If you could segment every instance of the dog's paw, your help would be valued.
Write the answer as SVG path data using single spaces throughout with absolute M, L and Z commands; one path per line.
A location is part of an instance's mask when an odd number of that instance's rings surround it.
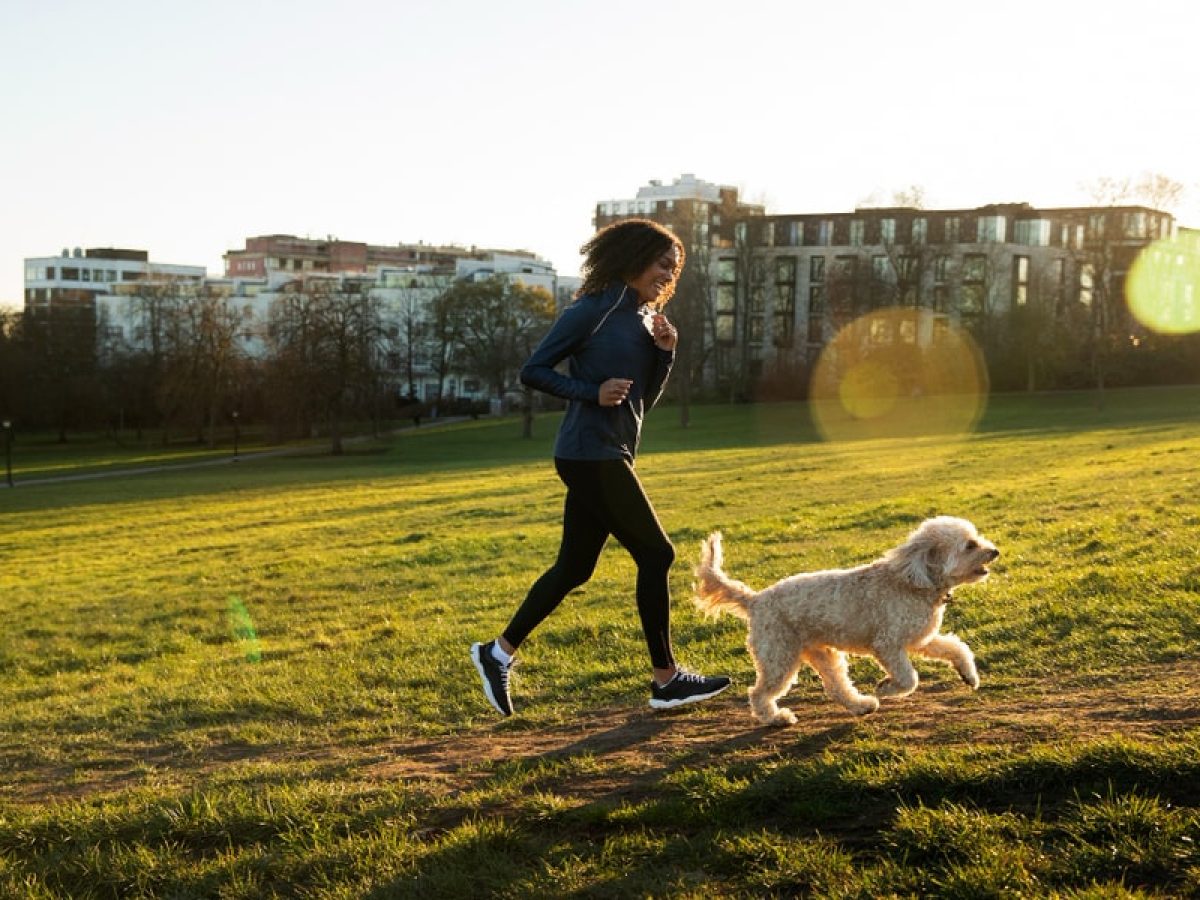
M 794 713 L 788 708 L 777 707 L 772 711 L 768 710 L 761 713 L 756 711 L 754 714 L 760 724 L 768 726 L 782 727 L 792 725 L 796 723 L 797 719 Z
M 876 697 L 866 695 L 862 695 L 860 700 L 851 704 L 847 704 L 846 708 L 852 713 L 859 716 L 864 716 L 873 713 L 878 710 L 880 703 Z
M 916 688 L 915 684 L 907 686 L 899 684 L 890 677 L 881 680 L 876 687 L 876 697 L 881 698 L 889 698 L 904 697 L 913 693 Z
M 797 717 L 790 709 L 780 707 L 768 724 L 778 727 L 783 727 L 792 725 L 797 722 Z

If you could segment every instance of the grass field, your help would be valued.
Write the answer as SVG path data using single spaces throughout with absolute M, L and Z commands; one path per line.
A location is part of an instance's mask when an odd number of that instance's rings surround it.
M 632 599 L 633 566 L 618 548 L 524 647 L 513 690 L 518 716 L 499 722 L 482 700 L 466 647 L 494 635 L 555 551 L 561 492 L 548 459 L 556 418 L 539 418 L 534 441 L 521 441 L 515 420 L 471 422 L 358 445 L 337 459 L 319 452 L 148 475 L 0 488 L 0 897 L 837 897 L 1200 896 L 1200 425 L 1200 388 L 1108 392 L 1102 408 L 1087 393 L 993 398 L 976 434 L 833 445 L 817 441 L 804 406 L 698 407 L 686 431 L 665 408 L 650 419 L 638 469 L 680 554 L 673 576 L 675 649 L 690 666 L 733 675 L 736 687 L 708 705 L 662 716 L 647 709 L 649 671 Z M 744 701 L 753 674 L 740 621 L 704 621 L 686 600 L 698 541 L 713 528 L 725 531 L 728 571 L 757 587 L 800 570 L 872 560 L 933 513 L 967 516 L 1004 551 L 989 583 L 961 590 L 946 623 L 975 649 L 984 686 L 971 694 L 948 669 L 921 663 L 918 693 L 858 720 L 828 702 L 807 670 L 789 697 L 800 722 L 788 729 L 757 728 Z M 852 671 L 869 687 L 879 671 L 863 660 Z

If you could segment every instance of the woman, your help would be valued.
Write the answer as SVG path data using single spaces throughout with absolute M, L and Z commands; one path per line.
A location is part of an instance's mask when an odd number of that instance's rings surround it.
M 567 489 L 560 549 L 555 563 L 535 582 L 503 633 L 496 640 L 472 645 L 471 652 L 488 700 L 503 716 L 512 715 L 508 676 L 517 648 L 570 591 L 589 580 L 609 534 L 624 546 L 637 564 L 636 602 L 652 665 L 651 707 L 666 708 L 710 698 L 729 686 L 729 678 L 695 675 L 676 664 L 670 642 L 668 577 L 675 551 L 633 469 L 644 414 L 660 397 L 673 362 L 678 333 L 661 311 L 671 296 L 684 263 L 683 247 L 671 232 L 651 221 L 633 218 L 606 226 L 584 245 L 583 283 L 573 304 L 565 309 L 522 369 L 521 380 L 529 386 L 570 401 L 553 449 L 556 469 Z M 567 376 L 554 369 L 564 358 L 570 363 Z

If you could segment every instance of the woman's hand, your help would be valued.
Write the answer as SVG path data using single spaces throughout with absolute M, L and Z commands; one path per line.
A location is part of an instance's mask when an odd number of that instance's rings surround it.
M 651 333 L 656 346 L 665 351 L 673 351 L 677 345 L 678 333 L 675 327 L 661 314 L 655 314 L 652 319 Z
M 632 379 L 620 378 L 611 378 L 600 384 L 598 405 L 608 407 L 615 407 L 624 401 L 629 392 L 632 383 Z

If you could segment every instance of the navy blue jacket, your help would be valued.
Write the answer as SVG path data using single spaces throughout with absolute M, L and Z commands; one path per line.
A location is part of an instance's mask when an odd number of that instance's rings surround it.
M 674 352 L 657 348 L 649 331 L 653 309 L 640 305 L 636 292 L 619 281 L 601 293 L 582 295 L 563 311 L 519 373 L 525 385 L 570 401 L 555 442 L 554 455 L 559 458 L 578 460 L 628 459 L 632 463 L 637 452 L 643 415 L 660 397 L 673 364 Z M 600 385 L 609 378 L 627 378 L 633 381 L 626 399 L 616 407 L 601 407 L 598 402 Z M 554 369 L 564 359 L 569 360 L 567 376 Z

